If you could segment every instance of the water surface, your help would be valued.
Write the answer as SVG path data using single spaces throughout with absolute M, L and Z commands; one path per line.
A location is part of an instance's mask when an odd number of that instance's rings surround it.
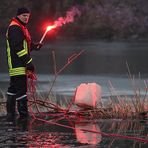
M 74 147 L 87 148 L 97 148 L 99 147 L 104 148 L 109 147 L 113 148 L 117 147 L 124 148 L 128 146 L 130 148 L 136 147 L 137 148 L 146 148 L 148 143 L 141 142 L 143 139 L 148 140 L 147 137 L 148 128 L 147 121 L 121 120 L 117 119 L 111 120 L 89 120 L 78 118 L 71 119 L 67 116 L 66 118 L 62 117 L 58 117 L 50 119 L 46 119 L 47 122 L 43 122 L 36 120 L 32 120 L 28 122 L 18 123 L 14 126 L 7 124 L 1 117 L 0 140 L 0 145 L 3 147 L 10 147 L 8 146 L 15 147 L 53 147 L 57 148 L 61 147 L 68 148 Z M 81 130 L 85 129 L 86 131 Z

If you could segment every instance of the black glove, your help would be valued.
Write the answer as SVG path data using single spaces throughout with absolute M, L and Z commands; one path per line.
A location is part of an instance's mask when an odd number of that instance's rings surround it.
M 37 43 L 34 43 L 34 48 L 33 46 L 34 50 L 38 51 L 39 50 L 40 50 L 43 45 L 43 43 L 39 43 L 41 42 Z
M 26 69 L 32 72 L 36 71 L 35 70 L 35 68 L 33 64 L 31 63 L 29 63 L 26 65 Z

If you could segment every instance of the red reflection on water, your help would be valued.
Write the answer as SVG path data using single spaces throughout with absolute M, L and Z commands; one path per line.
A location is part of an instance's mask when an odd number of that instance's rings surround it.
M 77 140 L 81 143 L 86 144 L 94 144 L 94 145 L 101 142 L 102 137 L 101 134 L 89 132 L 87 132 L 80 129 L 90 129 L 88 130 L 92 129 L 90 130 L 101 132 L 99 126 L 97 124 L 93 123 L 77 123 L 79 124 L 75 124 L 75 132 Z

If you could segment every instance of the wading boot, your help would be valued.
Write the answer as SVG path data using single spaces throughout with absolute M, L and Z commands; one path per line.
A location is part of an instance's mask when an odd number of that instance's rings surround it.
M 17 106 L 20 117 L 18 118 L 23 119 L 28 118 L 28 113 L 27 100 L 28 99 L 24 98 L 22 99 L 17 101 Z
M 15 107 L 16 109 L 16 101 L 15 96 L 7 95 L 6 109 L 7 111 L 7 121 L 9 122 L 13 122 L 15 120 L 16 116 Z

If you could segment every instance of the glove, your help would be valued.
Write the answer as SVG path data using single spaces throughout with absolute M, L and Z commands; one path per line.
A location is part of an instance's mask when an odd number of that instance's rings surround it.
M 33 64 L 32 63 L 28 63 L 26 66 L 27 71 L 29 71 L 34 72 L 35 70 L 35 68 Z
M 39 50 L 40 50 L 43 45 L 43 43 L 39 43 L 41 42 L 37 43 L 34 43 L 34 50 L 38 51 Z

